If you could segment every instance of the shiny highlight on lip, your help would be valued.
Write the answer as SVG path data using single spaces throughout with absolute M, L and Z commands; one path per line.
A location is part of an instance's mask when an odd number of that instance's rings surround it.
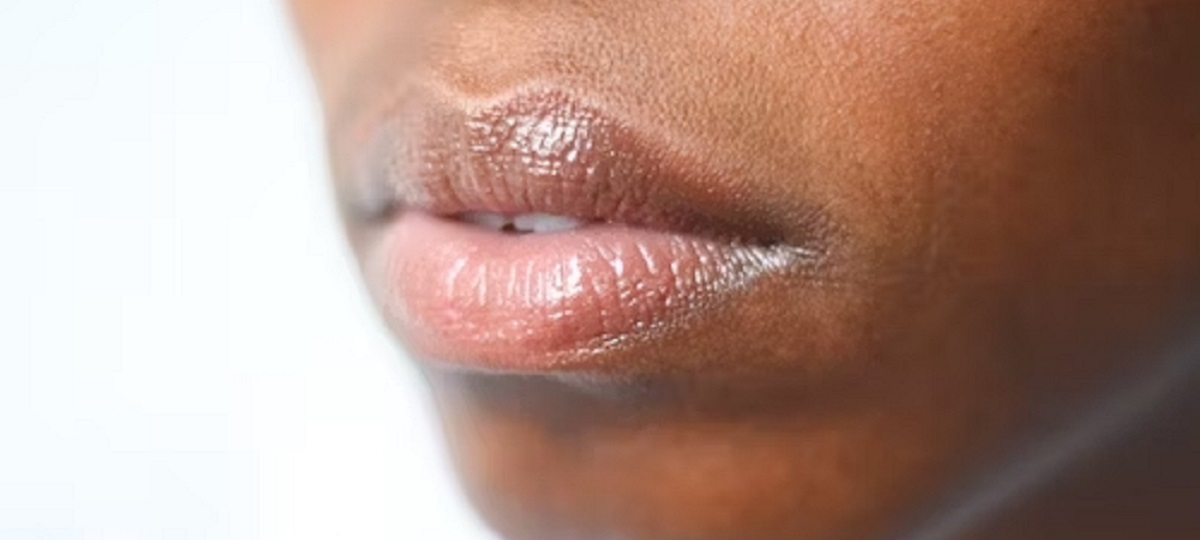
M 766 277 L 811 268 L 815 255 L 799 247 L 743 245 L 700 237 L 606 225 L 547 235 L 509 236 L 413 212 L 401 218 L 393 237 L 387 240 L 392 249 L 386 272 L 393 280 L 386 311 L 410 344 L 425 356 L 456 364 L 473 364 L 492 369 L 518 369 L 534 366 L 568 366 L 576 359 L 684 326 L 709 313 L 722 299 Z
M 687 232 L 751 243 L 781 243 L 783 226 L 796 227 L 795 221 L 781 224 L 732 206 L 740 194 L 711 189 L 720 173 L 647 137 L 640 131 L 573 96 L 552 89 L 521 92 L 465 110 L 436 98 L 416 99 L 395 111 L 375 137 L 362 174 L 351 185 L 350 208 L 361 217 L 376 218 L 411 209 L 445 217 L 482 211 L 512 215 L 537 213 L 557 215 L 585 222 L 607 222 L 647 228 Z M 815 234 L 799 242 L 811 247 L 819 240 Z
M 686 159 L 600 111 L 561 92 L 524 92 L 467 110 L 435 100 L 414 103 L 388 120 L 374 163 L 366 192 L 387 197 L 388 218 L 372 259 L 378 263 L 384 290 L 378 291 L 389 322 L 415 353 L 430 360 L 477 369 L 516 371 L 542 371 L 593 367 L 612 348 L 634 347 L 717 316 L 718 308 L 766 279 L 813 272 L 825 257 L 816 236 L 800 244 L 780 241 L 769 221 L 740 210 L 736 195 L 712 189 L 708 178 L 719 173 Z

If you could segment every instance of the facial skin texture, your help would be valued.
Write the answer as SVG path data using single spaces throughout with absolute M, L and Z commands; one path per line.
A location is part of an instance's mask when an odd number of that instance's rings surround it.
M 784 221 L 818 207 L 830 226 L 828 263 L 820 273 L 726 305 L 720 323 L 664 336 L 623 362 L 649 366 L 685 358 L 704 368 L 660 374 L 578 373 L 521 376 L 453 370 L 422 362 L 442 413 L 451 449 L 470 498 L 493 527 L 512 539 L 853 539 L 887 537 L 950 510 L 961 487 L 1026 457 L 1019 449 L 1043 439 L 1150 371 L 1200 327 L 1200 1 L 1190 0 L 663 0 L 291 0 L 324 107 L 339 193 L 352 192 L 356 165 L 382 115 L 421 97 L 484 99 L 534 83 L 588 96 L 721 171 L 711 189 L 742 203 L 746 211 Z M 1200 428 L 1195 405 L 1185 405 L 1138 420 L 1146 428 L 1107 442 L 1038 488 L 972 523 L 955 538 L 1200 538 L 1200 518 L 1186 502 L 1200 500 Z M 358 220 L 350 209 L 346 227 L 376 300 L 388 289 L 373 258 L 379 225 Z

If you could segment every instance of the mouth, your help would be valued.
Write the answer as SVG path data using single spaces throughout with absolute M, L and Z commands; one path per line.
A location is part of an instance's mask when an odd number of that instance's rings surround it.
M 725 306 L 764 284 L 814 272 L 825 257 L 820 227 L 810 224 L 798 237 L 766 212 L 755 212 L 742 191 L 717 188 L 722 172 L 606 114 L 604 109 L 557 91 L 529 91 L 468 107 L 429 101 L 389 116 L 366 158 L 365 175 L 352 184 L 348 215 L 379 228 L 366 259 L 368 280 L 390 326 L 419 358 L 466 369 L 530 372 L 589 369 L 614 351 L 653 346 L 657 340 L 718 322 Z

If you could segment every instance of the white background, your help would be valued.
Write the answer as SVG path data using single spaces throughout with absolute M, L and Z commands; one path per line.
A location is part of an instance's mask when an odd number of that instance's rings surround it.
M 1 0 L 0 5 L 0 539 L 477 539 L 485 536 L 454 485 L 423 386 L 380 329 L 358 286 L 338 231 L 327 191 L 318 113 L 282 4 L 268 0 L 155 1 L 151 0 Z

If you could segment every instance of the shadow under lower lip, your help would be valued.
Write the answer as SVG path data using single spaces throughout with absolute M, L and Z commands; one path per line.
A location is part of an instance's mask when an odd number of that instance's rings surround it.
M 708 312 L 710 307 L 754 284 L 760 277 L 787 272 L 814 263 L 812 252 L 784 246 L 749 246 L 685 235 L 610 225 L 595 226 L 556 234 L 511 236 L 417 213 L 408 213 L 398 219 L 382 243 L 385 285 L 382 290 L 386 316 L 419 354 L 462 366 L 492 369 L 546 370 L 564 354 L 620 345 L 625 340 L 646 339 Z

